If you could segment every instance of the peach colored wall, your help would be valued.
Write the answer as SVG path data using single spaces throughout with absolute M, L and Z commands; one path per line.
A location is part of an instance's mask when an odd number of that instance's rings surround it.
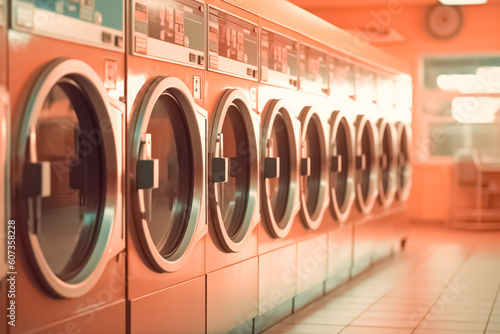
M 490 0 L 487 5 L 463 6 L 464 24 L 462 32 L 455 38 L 449 41 L 436 41 L 429 36 L 425 29 L 425 15 L 429 4 L 416 1 L 412 5 L 411 1 L 388 0 L 383 2 L 379 1 L 377 7 L 359 6 L 323 7 L 309 8 L 313 13 L 343 29 L 365 28 L 364 30 L 393 28 L 403 36 L 405 41 L 374 44 L 403 59 L 412 65 L 412 73 L 414 84 L 414 106 L 413 121 L 414 151 L 413 158 L 415 166 L 412 194 L 410 200 L 410 210 L 412 218 L 420 220 L 445 221 L 447 213 L 450 186 L 449 181 L 450 159 L 427 159 L 421 157 L 426 155 L 428 143 L 427 132 L 421 116 L 420 87 L 422 56 L 426 54 L 430 55 L 477 54 L 481 53 L 500 54 L 500 0 Z

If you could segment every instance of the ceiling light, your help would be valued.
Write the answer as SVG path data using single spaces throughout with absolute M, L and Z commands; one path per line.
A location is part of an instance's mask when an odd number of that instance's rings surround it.
M 440 3 L 444 5 L 476 5 L 483 4 L 487 3 L 487 0 L 439 0 Z

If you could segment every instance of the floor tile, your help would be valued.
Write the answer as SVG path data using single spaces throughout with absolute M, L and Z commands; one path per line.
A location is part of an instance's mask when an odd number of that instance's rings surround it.
M 264 333 L 317 334 L 335 333 L 353 334 L 500 334 L 500 267 L 497 262 L 500 257 L 500 232 L 488 233 L 472 233 L 461 231 L 454 231 L 432 226 L 413 226 L 410 231 L 406 251 L 379 262 L 366 271 L 336 289 L 323 298 L 295 313 Z
M 341 332 L 344 326 L 319 325 L 309 324 L 279 324 L 272 327 L 263 333 L 268 334 L 272 334 L 276 333 L 287 334 L 332 334 Z
M 420 324 L 418 328 L 421 329 L 439 329 L 452 330 L 475 331 L 484 331 L 486 326 L 485 322 L 468 322 L 446 321 L 427 321 L 424 319 Z
M 339 333 L 344 334 L 411 334 L 412 331 L 408 329 L 395 328 L 373 327 L 363 327 L 349 326 Z

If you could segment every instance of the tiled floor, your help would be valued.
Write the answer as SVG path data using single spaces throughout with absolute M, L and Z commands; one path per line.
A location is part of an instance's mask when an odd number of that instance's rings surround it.
M 278 333 L 295 333 L 320 334 L 324 333 L 361 334 L 369 333 L 374 334 L 469 334 L 500 333 L 500 232 L 472 232 L 452 231 L 439 227 L 419 225 L 412 225 L 406 251 L 376 265 L 350 282 L 267 330 L 265 334 Z

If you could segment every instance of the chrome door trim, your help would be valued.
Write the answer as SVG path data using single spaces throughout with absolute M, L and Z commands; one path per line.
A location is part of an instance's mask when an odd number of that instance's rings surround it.
M 192 251 L 197 242 L 207 233 L 206 216 L 206 177 L 205 162 L 206 152 L 205 131 L 207 119 L 207 112 L 197 105 L 185 83 L 175 77 L 158 76 L 152 79 L 144 85 L 135 100 L 132 109 L 132 116 L 128 143 L 130 155 L 129 164 L 129 184 L 134 214 L 134 224 L 137 229 L 144 252 L 151 264 L 160 272 L 173 272 L 178 270 L 187 262 Z M 189 222 L 180 246 L 171 257 L 165 258 L 159 253 L 151 237 L 148 224 L 140 205 L 144 200 L 144 190 L 137 187 L 137 163 L 140 158 L 142 137 L 146 132 L 153 109 L 161 95 L 167 91 L 174 95 L 175 99 L 181 106 L 188 124 L 192 143 L 194 171 L 193 170 L 194 189 Z

